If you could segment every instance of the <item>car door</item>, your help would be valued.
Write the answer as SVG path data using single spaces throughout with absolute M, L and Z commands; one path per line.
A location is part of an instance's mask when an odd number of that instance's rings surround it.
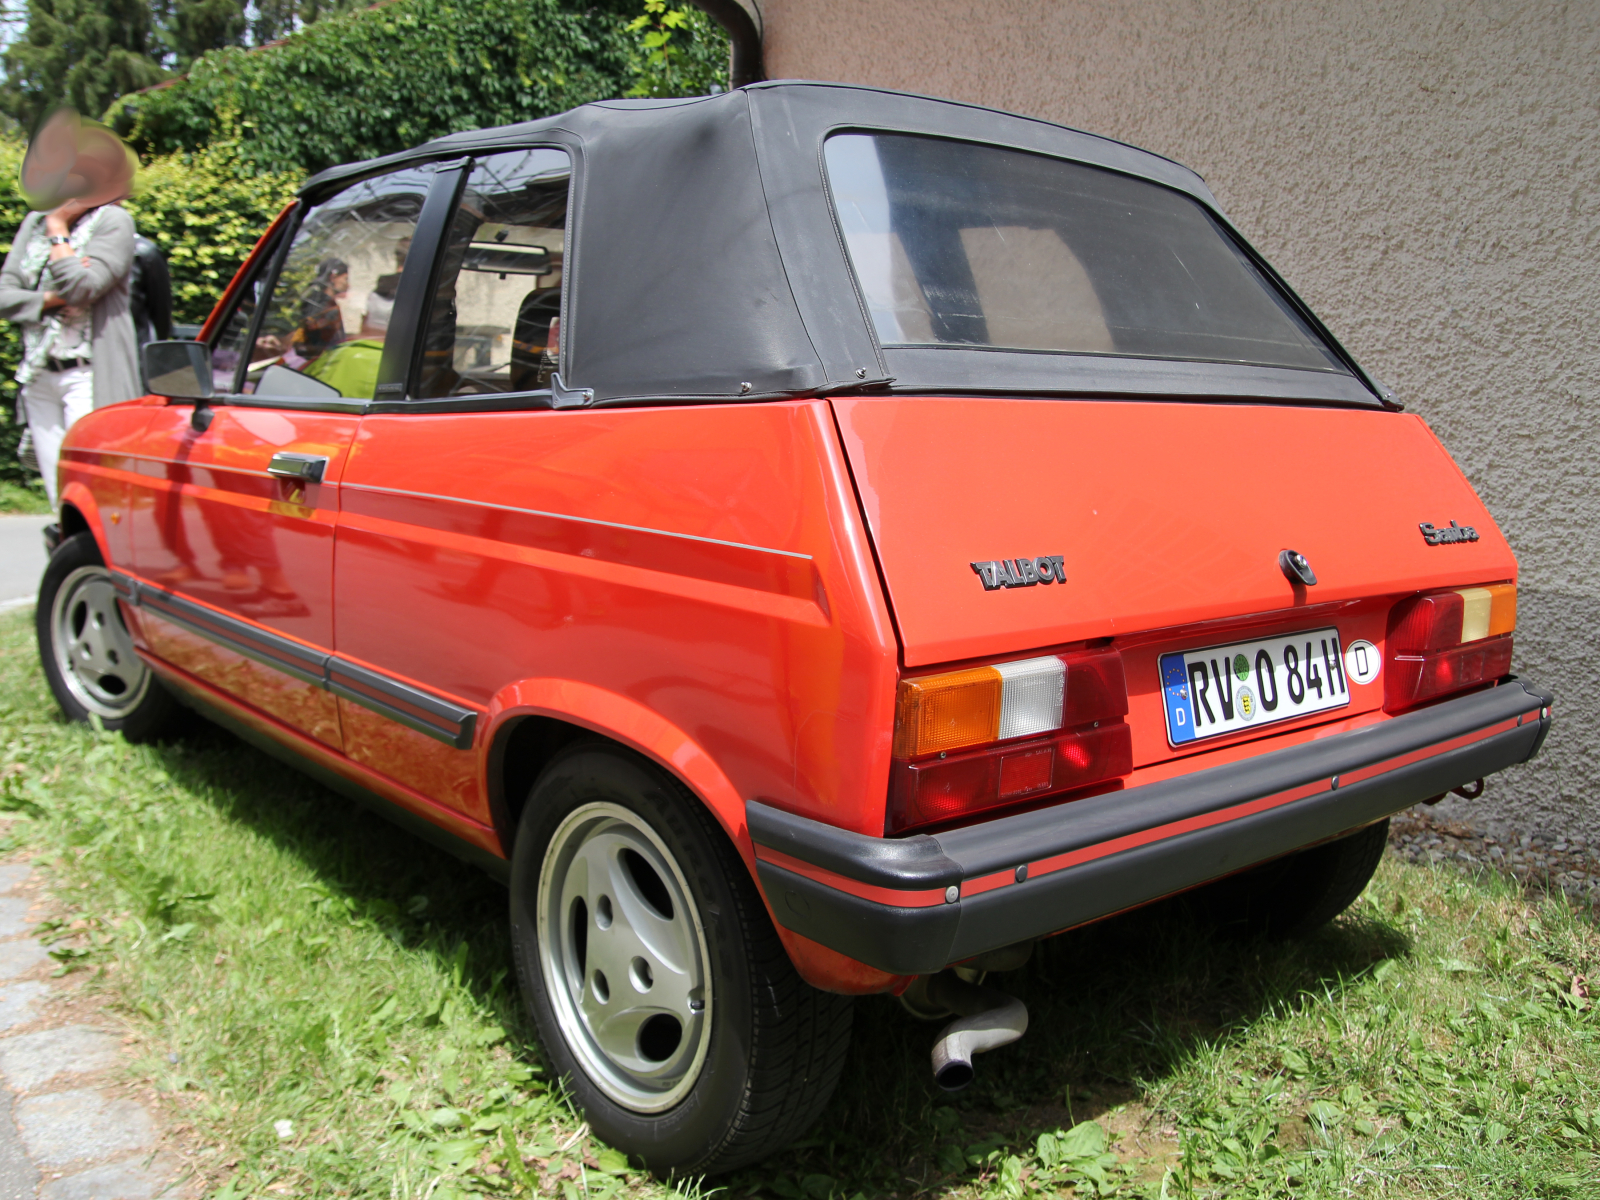
M 146 638 L 155 654 L 212 687 L 335 749 L 343 746 L 336 701 L 326 689 L 325 664 L 334 643 L 332 577 L 340 481 L 362 411 L 374 392 L 386 334 L 384 296 L 400 270 L 432 172 L 411 169 L 359 182 L 299 212 L 274 254 L 262 258 L 261 277 L 236 290 L 237 302 L 212 347 L 221 396 L 208 407 L 176 402 L 156 411 L 143 440 L 133 518 L 133 553 Z
M 484 602 L 503 566 L 495 509 L 477 510 L 486 520 L 473 525 L 451 506 L 429 499 L 435 481 L 463 472 L 477 476 L 465 486 L 493 488 L 493 480 L 478 474 L 477 438 L 489 436 L 502 463 L 516 461 L 515 434 L 504 421 L 561 418 L 548 410 L 561 296 L 570 167 L 564 150 L 545 148 L 495 154 L 445 168 L 463 172 L 459 198 L 444 213 L 433 283 L 412 299 L 403 291 L 395 310 L 421 312 L 421 332 L 405 383 L 407 401 L 380 404 L 364 418 L 343 483 L 341 523 L 335 553 L 337 654 L 330 664 L 330 680 L 337 694 L 348 756 L 488 829 L 490 817 L 473 748 L 476 718 L 488 701 L 485 677 L 470 667 L 462 646 L 492 643 L 497 616 Z

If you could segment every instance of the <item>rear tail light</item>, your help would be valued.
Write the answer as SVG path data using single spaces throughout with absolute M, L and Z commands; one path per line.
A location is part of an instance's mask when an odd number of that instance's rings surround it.
M 902 681 L 898 691 L 887 830 L 891 833 L 922 825 L 950 821 L 977 811 L 1101 783 L 1132 772 L 1131 734 L 1122 717 L 1129 711 L 1121 653 L 1103 651 L 1076 655 L 1040 657 Z
M 1384 710 L 1394 713 L 1498 679 L 1510 671 L 1513 633 L 1516 622 L 1516 585 L 1504 584 L 1485 587 L 1464 588 L 1414 597 L 1395 606 L 1390 617 L 1387 639 L 1387 665 Z

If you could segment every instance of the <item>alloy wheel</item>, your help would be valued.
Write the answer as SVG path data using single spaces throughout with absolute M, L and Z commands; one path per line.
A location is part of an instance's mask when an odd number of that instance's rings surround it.
M 120 719 L 137 707 L 150 685 L 150 671 L 138 656 L 118 605 L 115 588 L 108 572 L 100 566 L 84 566 L 71 572 L 55 593 L 50 620 L 52 646 L 61 677 L 74 699 L 88 712 L 105 719 Z
M 597 1086 L 616 1103 L 639 1114 L 664 1111 L 680 1101 L 693 1086 L 707 1056 L 713 1000 L 704 928 L 680 866 L 659 836 L 638 813 L 615 803 L 595 802 L 577 807 L 557 828 L 546 851 L 539 881 L 537 940 L 544 984 L 564 1038 Z

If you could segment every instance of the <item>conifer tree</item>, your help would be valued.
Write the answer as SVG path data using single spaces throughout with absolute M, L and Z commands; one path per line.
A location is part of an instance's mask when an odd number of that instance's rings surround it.
M 158 60 L 161 50 L 155 39 L 149 0 L 27 0 L 27 31 L 4 52 L 5 82 L 0 87 L 0 107 L 31 131 L 48 112 L 61 103 L 71 104 L 86 115 L 97 117 L 119 96 L 157 83 L 167 75 Z
M 160 30 L 161 41 L 171 56 L 170 66 L 179 71 L 184 71 L 205 52 L 244 44 L 248 25 L 245 0 L 153 0 L 152 13 Z

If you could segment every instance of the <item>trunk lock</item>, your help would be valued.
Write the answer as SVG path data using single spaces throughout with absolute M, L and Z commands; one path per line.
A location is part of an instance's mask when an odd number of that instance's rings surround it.
M 1309 562 L 1304 555 L 1297 551 L 1285 549 L 1281 551 L 1278 560 L 1279 567 L 1292 584 L 1298 584 L 1309 587 L 1317 584 L 1317 578 Z

